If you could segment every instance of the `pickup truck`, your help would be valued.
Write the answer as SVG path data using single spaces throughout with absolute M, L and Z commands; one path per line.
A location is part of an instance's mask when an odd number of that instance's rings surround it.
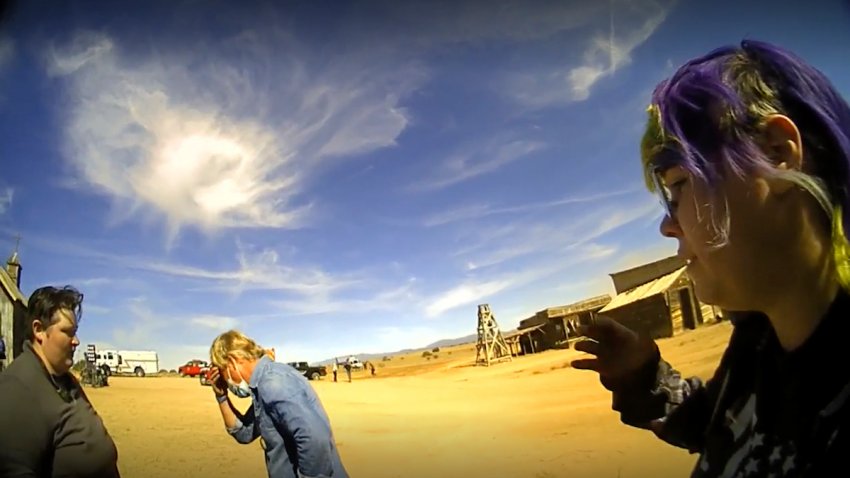
M 212 386 L 212 383 L 210 379 L 210 375 L 212 371 L 212 367 L 207 366 L 202 369 L 202 371 L 199 375 L 199 381 L 202 386 Z
M 201 376 L 206 369 L 209 365 L 206 361 L 198 360 L 191 360 L 178 368 L 178 372 L 181 377 L 192 377 Z
M 306 362 L 289 362 L 288 364 L 297 370 L 301 372 L 307 378 L 311 380 L 318 380 L 323 377 L 327 375 L 327 368 L 324 366 L 311 366 Z

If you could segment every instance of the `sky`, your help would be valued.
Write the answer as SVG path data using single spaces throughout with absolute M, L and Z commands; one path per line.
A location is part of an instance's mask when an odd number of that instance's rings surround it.
M 105 348 L 158 351 L 162 368 L 172 369 L 192 358 L 206 359 L 214 336 L 234 327 L 276 351 L 280 361 L 317 361 L 350 354 L 388 352 L 475 333 L 477 303 L 489 303 L 503 331 L 539 310 L 615 291 L 608 274 L 675 254 L 677 243 L 658 234 L 661 206 L 642 186 L 638 146 L 652 88 L 687 59 L 748 38 L 772 41 L 793 50 L 826 73 L 843 93 L 850 95 L 850 3 L 824 0 L 803 10 L 797 2 L 571 0 L 223 2 L 48 2 L 40 0 L 18 4 L 0 32 L 0 255 L 12 253 L 18 233 L 24 295 L 44 285 L 74 285 L 85 294 L 79 340 Z

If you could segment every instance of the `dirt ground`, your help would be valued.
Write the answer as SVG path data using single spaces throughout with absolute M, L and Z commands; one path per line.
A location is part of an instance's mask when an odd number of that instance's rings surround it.
M 439 350 L 432 359 L 421 358 L 421 352 L 378 362 L 378 375 L 371 378 L 367 372 L 355 372 L 353 383 L 347 383 L 342 372 L 340 383 L 333 383 L 329 377 L 312 383 L 330 415 L 339 449 L 350 475 L 355 478 L 424 477 L 687 477 L 697 457 L 659 441 L 649 432 L 624 426 L 610 407 L 610 397 L 592 373 L 568 368 L 568 361 L 580 354 L 573 350 L 559 350 L 521 357 L 489 367 L 473 367 L 474 348 L 468 345 Z M 119 447 L 119 466 L 124 478 L 264 477 L 266 472 L 259 441 L 242 446 L 226 434 L 210 388 L 201 386 L 197 379 L 171 377 L 125 378 L 113 377 L 108 388 L 86 390 Z M 663 356 L 685 375 L 711 376 L 732 330 L 728 323 L 708 325 L 659 342 Z M 243 410 L 250 402 L 234 399 Z

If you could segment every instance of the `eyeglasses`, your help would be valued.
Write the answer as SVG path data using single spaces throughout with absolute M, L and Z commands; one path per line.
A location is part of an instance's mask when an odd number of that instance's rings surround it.
M 659 201 L 664 209 L 667 216 L 672 219 L 675 219 L 674 204 L 673 206 L 672 194 L 670 190 L 665 184 L 662 178 L 661 170 L 658 168 L 654 168 L 651 173 L 651 176 Z

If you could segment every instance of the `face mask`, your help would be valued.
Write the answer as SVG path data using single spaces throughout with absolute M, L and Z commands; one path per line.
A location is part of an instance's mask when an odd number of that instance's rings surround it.
M 243 380 L 237 385 L 235 385 L 231 382 L 228 383 L 228 387 L 231 392 L 235 395 L 240 398 L 247 398 L 251 396 L 251 391 L 249 385 Z

